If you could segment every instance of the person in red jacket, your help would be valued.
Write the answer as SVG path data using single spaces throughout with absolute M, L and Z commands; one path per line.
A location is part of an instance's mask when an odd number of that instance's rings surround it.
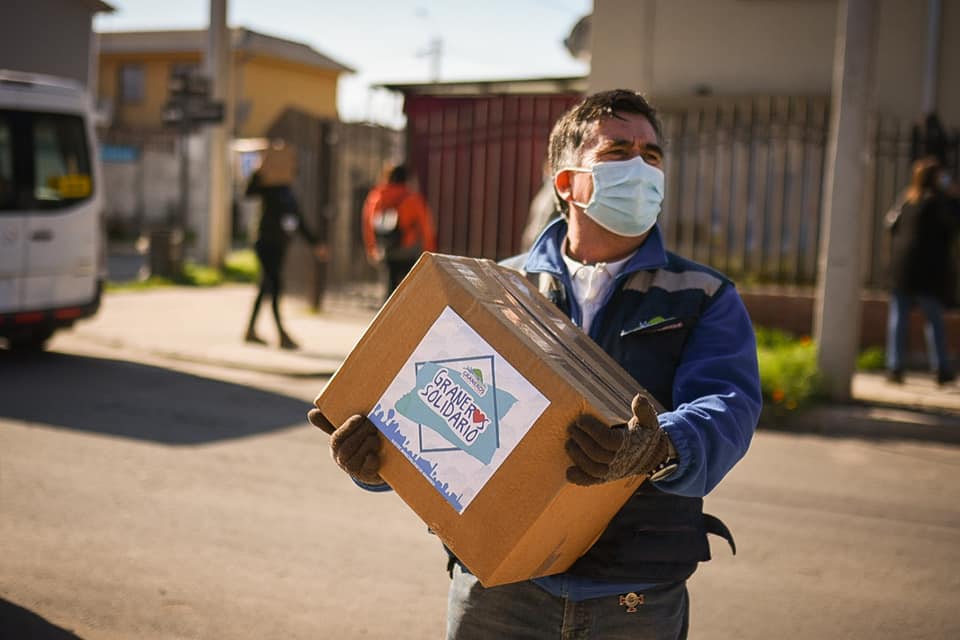
M 367 255 L 371 262 L 376 264 L 385 263 L 388 274 L 387 298 L 391 294 L 413 266 L 423 251 L 436 251 L 437 245 L 435 229 L 430 210 L 423 197 L 408 186 L 409 175 L 406 165 L 400 164 L 387 169 L 385 181 L 375 186 L 367 196 L 363 209 L 363 236 Z

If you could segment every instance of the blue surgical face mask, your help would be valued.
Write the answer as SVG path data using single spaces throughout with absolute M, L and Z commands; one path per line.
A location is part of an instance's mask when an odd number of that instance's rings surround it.
M 660 213 L 664 190 L 664 174 L 661 170 L 646 163 L 639 155 L 631 160 L 600 162 L 589 169 L 573 167 L 565 170 L 592 173 L 593 193 L 589 203 L 572 202 L 585 209 L 586 214 L 598 224 L 614 234 L 627 237 L 635 237 L 644 234 L 654 226 Z

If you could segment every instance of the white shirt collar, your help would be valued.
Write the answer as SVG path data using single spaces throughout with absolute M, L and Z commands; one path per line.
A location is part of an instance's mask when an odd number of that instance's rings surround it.
M 572 282 L 573 294 L 581 309 L 581 326 L 585 332 L 589 333 L 590 325 L 618 274 L 622 271 L 628 261 L 633 257 L 633 253 L 620 260 L 608 263 L 602 262 L 591 264 L 582 263 L 568 256 L 566 251 L 567 243 L 565 238 L 561 253 Z

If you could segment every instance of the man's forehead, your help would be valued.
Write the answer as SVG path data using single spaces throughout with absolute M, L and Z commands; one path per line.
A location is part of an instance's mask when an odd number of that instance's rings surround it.
M 605 117 L 593 123 L 584 139 L 582 147 L 585 149 L 594 147 L 603 142 L 624 141 L 635 144 L 658 144 L 656 131 L 648 119 L 641 114 L 631 113 L 623 113 Z

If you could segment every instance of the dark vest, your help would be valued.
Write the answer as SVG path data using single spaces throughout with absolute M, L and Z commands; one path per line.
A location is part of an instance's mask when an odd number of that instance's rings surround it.
M 672 393 L 673 381 L 689 333 L 723 287 L 732 285 L 719 273 L 668 253 L 668 264 L 664 268 L 633 273 L 619 282 L 611 298 L 593 321 L 591 337 L 669 411 L 674 408 Z M 715 533 L 726 538 L 735 552 L 733 538 L 721 521 L 703 512 L 703 500 L 661 492 L 650 483 L 644 483 L 620 510 L 594 545 L 567 571 L 572 575 L 619 582 L 660 583 L 687 579 L 695 570 L 698 563 L 711 559 L 707 533 Z M 571 312 L 565 288 L 555 277 L 544 273 L 532 273 L 527 276 L 568 316 Z

